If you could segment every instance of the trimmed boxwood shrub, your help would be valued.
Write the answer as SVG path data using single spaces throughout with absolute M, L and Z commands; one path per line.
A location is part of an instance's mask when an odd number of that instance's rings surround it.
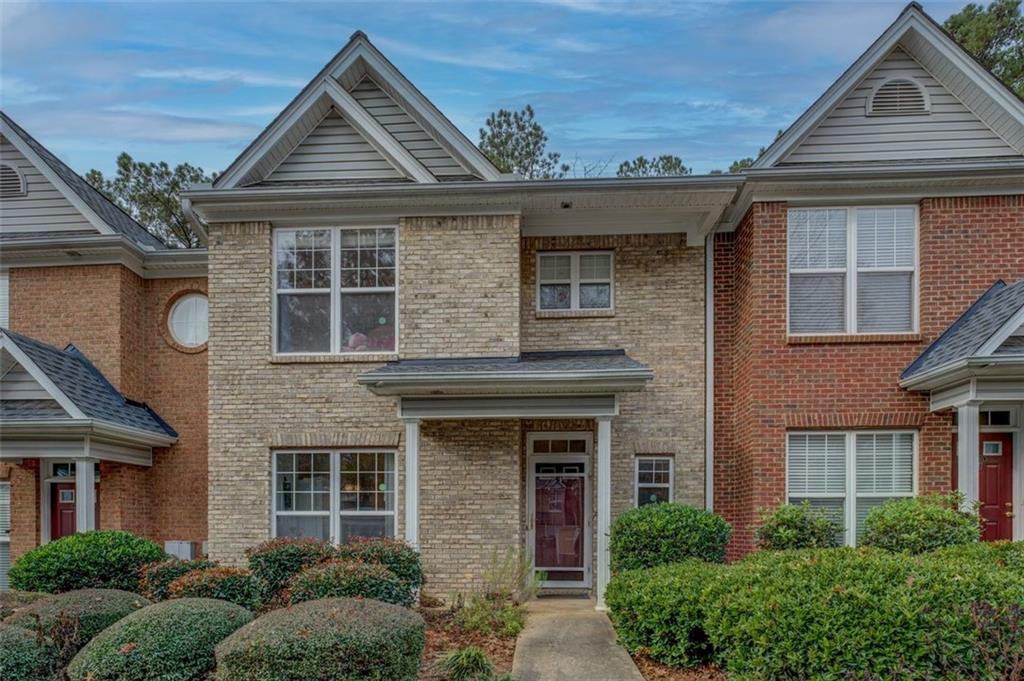
M 338 547 L 337 553 L 340 557 L 354 559 L 369 563 L 380 563 L 409 585 L 409 588 L 415 590 L 421 588 L 425 582 L 420 553 L 404 541 L 393 539 L 370 538 L 356 537 L 348 544 Z
M 49 594 L 38 592 L 29 592 L 13 590 L 7 591 L 0 591 L 0 620 L 2 620 L 16 611 L 49 596 Z
M 772 511 L 764 511 L 761 516 L 761 524 L 755 532 L 755 538 L 762 549 L 769 550 L 782 550 L 816 548 L 829 548 L 838 546 L 842 528 L 828 517 L 822 509 L 812 508 L 808 501 L 797 505 L 785 504 Z
M 980 522 L 976 513 L 966 513 L 959 510 L 962 498 L 959 493 L 946 495 L 930 495 L 891 500 L 869 511 L 866 517 L 863 537 L 858 540 L 859 545 L 878 547 L 894 552 L 917 554 L 943 547 L 978 542 L 980 534 Z
M 87 588 L 101 588 L 137 591 L 139 587 L 138 571 L 143 565 L 166 558 L 164 551 L 155 543 L 124 531 L 91 531 L 67 536 L 40 546 L 23 555 L 10 569 L 9 577 L 12 589 L 57 593 Z
M 229 567 L 213 567 L 205 569 L 188 572 L 174 580 L 168 587 L 168 598 L 207 598 L 224 600 L 248 609 L 254 609 L 260 604 L 260 591 L 259 584 L 247 569 Z
M 355 560 L 332 560 L 306 568 L 290 580 L 286 588 L 287 601 L 292 604 L 325 598 L 350 597 L 370 598 L 384 602 L 410 607 L 414 601 L 414 595 L 409 585 L 383 565 Z
M 161 602 L 125 617 L 99 634 L 75 656 L 68 668 L 68 675 L 72 681 L 191 681 L 204 678 L 214 667 L 214 646 L 253 618 L 246 609 L 225 601 L 201 598 L 186 598 Z
M 329 678 L 333 681 L 413 681 L 416 677 L 425 642 L 425 623 L 420 615 L 407 608 L 372 600 L 332 598 L 306 602 L 270 612 L 237 631 L 216 647 L 216 681 L 300 681 Z
M 310 538 L 278 538 L 269 540 L 246 550 L 249 570 L 259 580 L 264 591 L 264 599 L 269 600 L 275 596 L 292 577 L 306 567 L 328 560 L 336 556 L 335 548 L 328 542 Z
M 727 567 L 692 559 L 685 562 L 617 573 L 606 587 L 605 599 L 620 642 L 633 654 L 643 654 L 659 662 L 676 667 L 692 667 L 707 663 L 711 658 L 712 651 L 704 626 L 704 605 L 701 599 L 702 592 Z
M 9 624 L 0 623 L 0 679 L 16 681 L 52 681 L 56 678 L 61 664 L 59 650 L 50 640 L 23 628 Z
M 171 583 L 178 578 L 190 572 L 215 567 L 216 562 L 203 558 L 188 560 L 181 560 L 176 557 L 148 564 L 140 568 L 140 593 L 147 598 L 155 602 L 165 600 L 169 597 L 168 590 Z
M 619 515 L 612 524 L 610 534 L 611 572 L 649 567 L 678 562 L 691 557 L 711 562 L 724 562 L 725 549 L 731 534 L 731 527 L 723 518 L 705 510 L 674 503 L 658 503 L 641 506 Z

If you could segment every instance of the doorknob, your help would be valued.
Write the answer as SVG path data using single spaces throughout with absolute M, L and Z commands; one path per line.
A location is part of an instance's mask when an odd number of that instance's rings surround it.
M 1006 511 L 1004 515 L 1008 518 L 1012 518 L 1015 517 L 1015 513 L 1011 511 Z

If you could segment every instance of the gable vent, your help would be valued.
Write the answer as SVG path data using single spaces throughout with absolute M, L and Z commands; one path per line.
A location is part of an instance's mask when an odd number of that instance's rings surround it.
M 889 80 L 883 83 L 875 90 L 868 103 L 867 115 L 906 115 L 925 114 L 929 113 L 930 107 L 929 99 L 923 88 L 913 80 L 900 78 Z
M 23 196 L 26 192 L 25 186 L 22 175 L 13 167 L 9 165 L 0 165 L 0 198 L 9 198 Z

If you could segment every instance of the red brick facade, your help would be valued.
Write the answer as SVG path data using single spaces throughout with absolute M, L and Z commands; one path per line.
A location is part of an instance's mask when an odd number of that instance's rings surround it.
M 1024 249 L 1008 245 L 1024 243 L 1024 195 L 924 199 L 920 204 L 920 334 L 850 339 L 839 336 L 787 339 L 786 203 L 754 203 L 734 233 L 717 235 L 715 245 L 715 506 L 734 526 L 733 556 L 751 550 L 758 509 L 776 506 L 785 497 L 785 434 L 788 429 L 839 429 L 909 427 L 919 430 L 919 490 L 925 492 L 947 489 L 950 483 L 951 419 L 948 414 L 928 414 L 926 396 L 899 389 L 898 377 L 913 359 L 997 279 L 1014 281 L 1024 277 Z

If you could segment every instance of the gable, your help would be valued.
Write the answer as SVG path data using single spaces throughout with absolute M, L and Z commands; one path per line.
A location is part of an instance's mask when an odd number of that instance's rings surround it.
M 52 397 L 27 370 L 16 362 L 0 378 L 0 400 L 48 400 L 52 401 Z
M 922 159 L 958 159 L 1015 156 L 1020 155 L 981 120 L 900 45 L 895 48 L 856 87 L 780 164 L 864 162 L 869 161 L 896 161 Z M 924 91 L 930 110 L 926 112 L 902 115 L 871 115 L 868 109 L 870 101 L 877 88 L 893 79 L 914 83 Z
M 25 183 L 26 193 L 22 196 L 0 199 L 0 233 L 33 232 L 98 231 L 44 175 L 4 136 L 0 136 L 0 164 L 12 166 L 20 173 Z

